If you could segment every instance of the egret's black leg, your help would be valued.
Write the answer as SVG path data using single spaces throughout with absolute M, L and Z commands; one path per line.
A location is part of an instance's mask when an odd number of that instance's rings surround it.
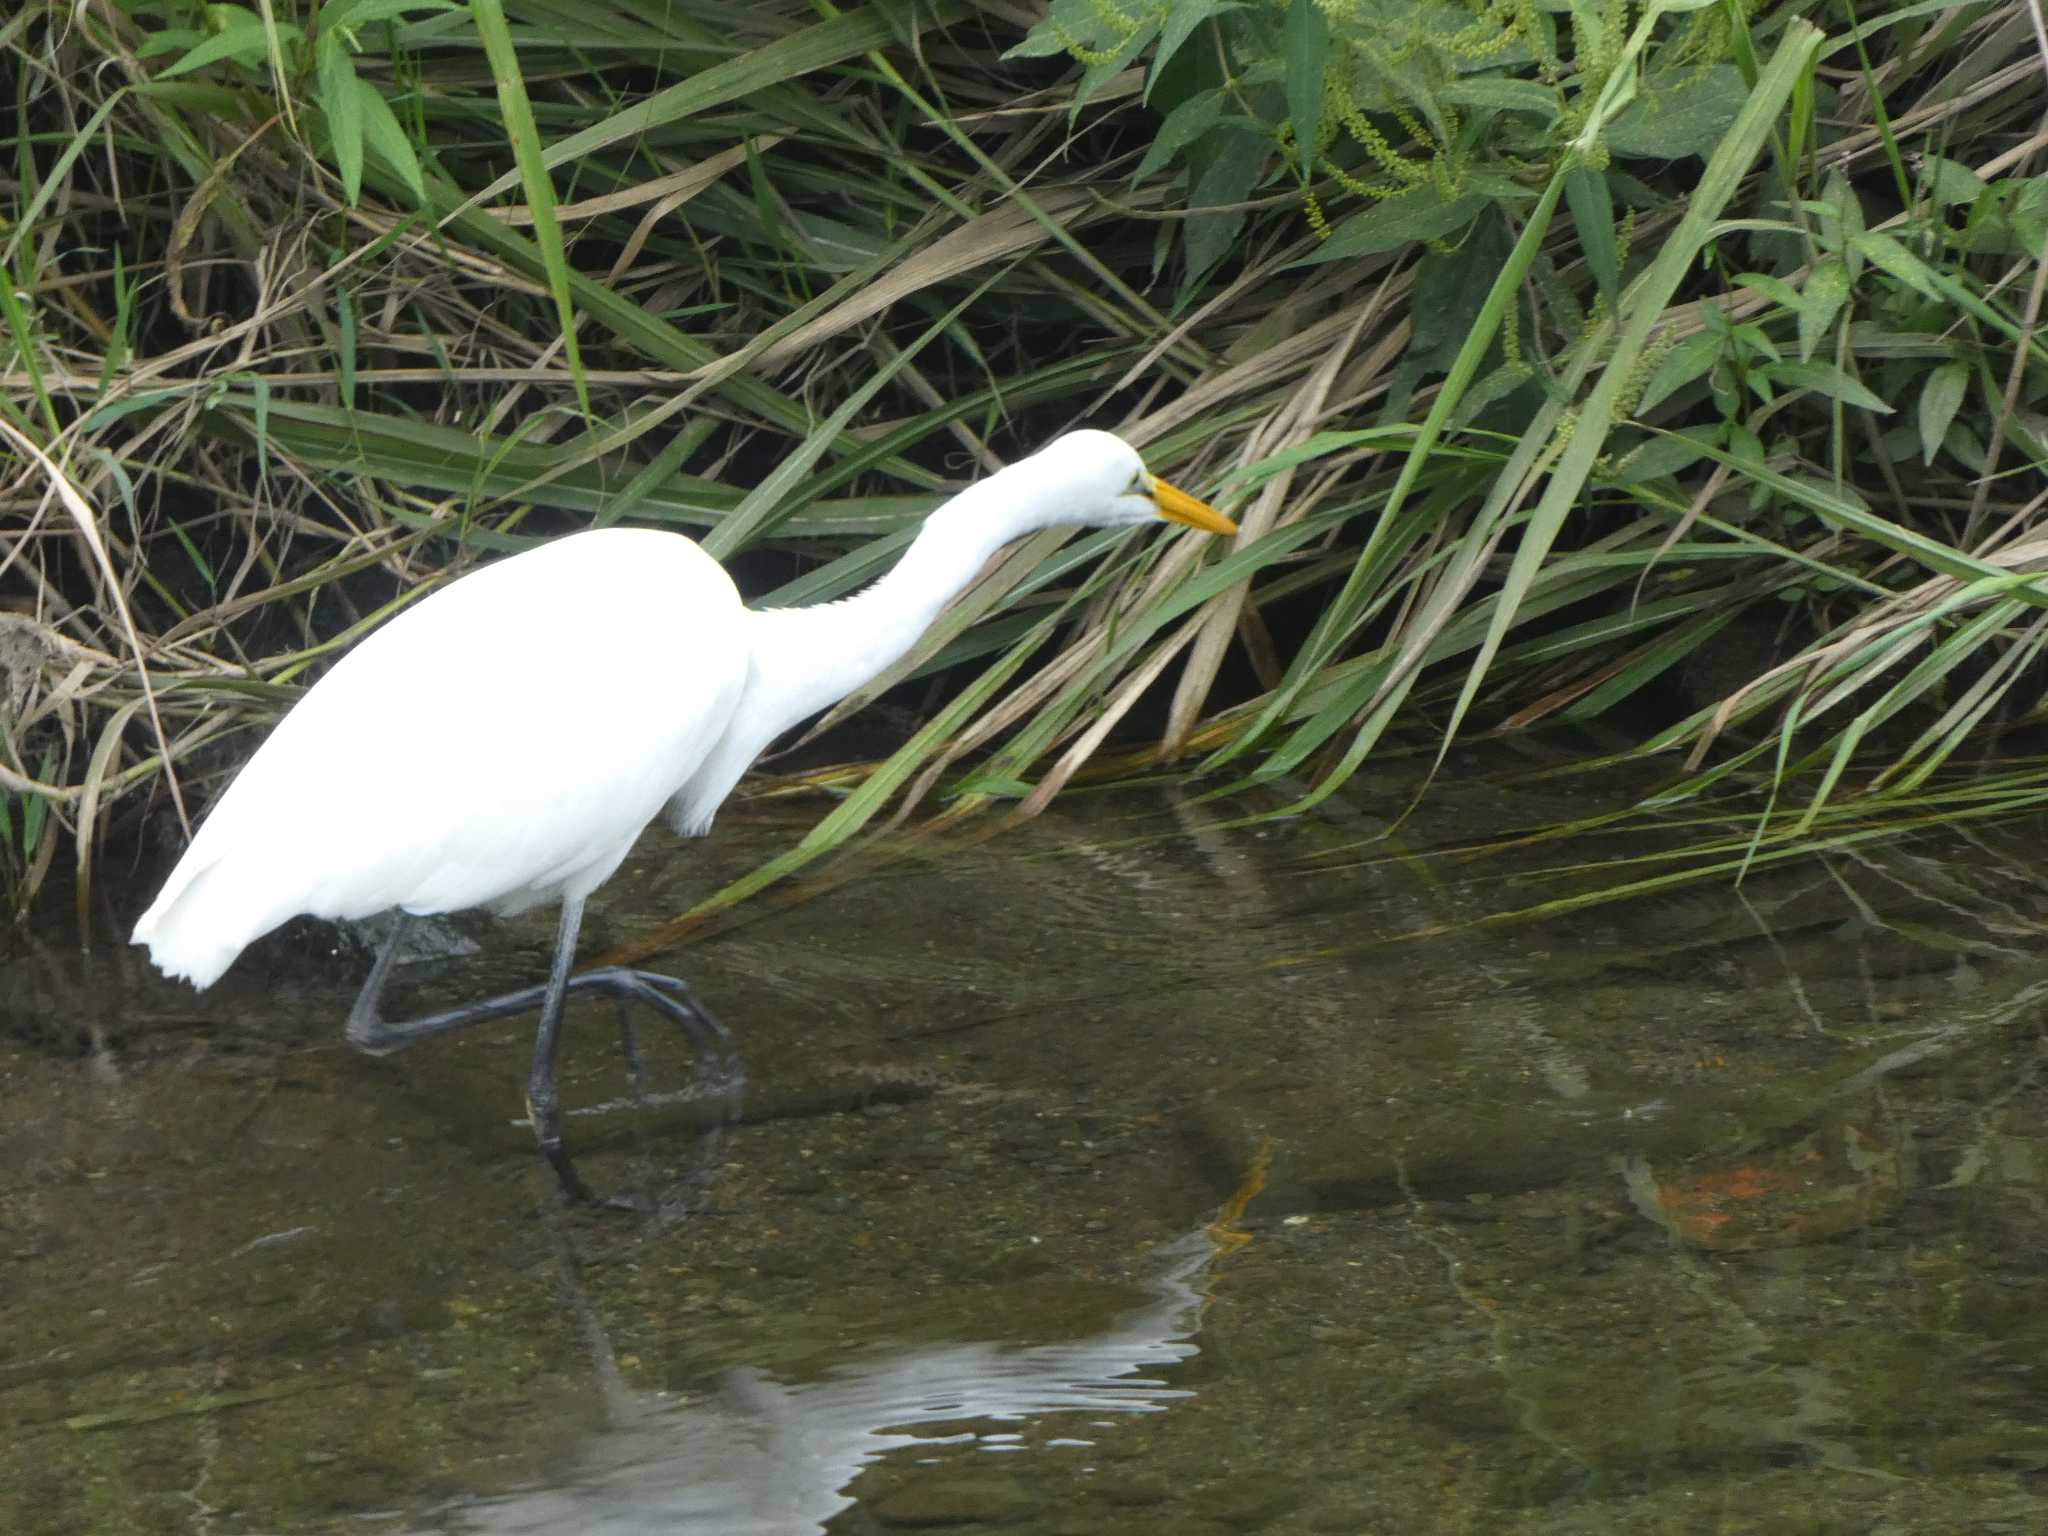
M 562 1143 L 560 1106 L 554 1075 L 563 1008 L 570 991 L 605 991 L 619 1001 L 621 1037 L 634 1101 L 638 1101 L 643 1069 L 637 1039 L 629 1014 L 630 1004 L 641 1003 L 666 1016 L 683 1033 L 698 1062 L 690 1097 L 735 1098 L 745 1079 L 732 1036 L 680 979 L 612 966 L 570 977 L 583 902 L 564 901 L 548 983 L 393 1024 L 381 1016 L 380 999 L 409 919 L 402 910 L 350 1013 L 346 1027 L 349 1044 L 368 1054 L 383 1055 L 465 1026 L 541 1009 L 528 1092 L 529 1118 L 540 1149 L 569 1195 L 582 1200 L 596 1199 L 577 1174 Z
M 347 1039 L 353 1047 L 368 1054 L 384 1054 L 402 1047 L 409 1040 L 388 1039 L 393 1032 L 384 1024 L 379 1012 L 379 998 L 411 917 L 402 909 L 394 909 L 392 927 L 351 1010 L 346 1027 Z
M 616 996 L 615 1001 L 621 1050 L 627 1076 L 627 1098 L 633 1111 L 632 1122 L 636 1153 L 635 1180 L 642 1188 L 635 1191 L 630 1203 L 645 1219 L 652 1216 L 654 1207 L 644 1191 L 654 1164 L 651 1133 L 646 1122 L 645 1074 L 630 1005 L 624 996 Z M 704 1071 L 701 1057 L 698 1062 L 699 1075 Z M 616 1196 L 612 1203 L 617 1205 L 622 1203 Z
M 534 986 L 396 1024 L 382 1019 L 380 999 L 408 917 L 400 912 L 398 925 L 380 952 L 347 1020 L 347 1039 L 353 1048 L 370 1055 L 388 1055 L 417 1042 L 475 1024 L 534 1010 L 546 1000 L 548 986 Z M 609 967 L 570 977 L 565 984 L 567 992 L 600 991 L 621 999 L 646 1003 L 669 1015 L 695 1049 L 707 1051 L 728 1072 L 737 1072 L 736 1051 L 728 1032 L 704 1010 L 689 988 L 679 979 L 656 973 Z M 637 1038 L 626 1041 L 631 1058 L 637 1058 Z
M 379 953 L 347 1020 L 346 1035 L 351 1046 L 368 1055 L 386 1055 L 421 1041 L 473 1024 L 530 1011 L 546 999 L 548 986 L 532 987 L 399 1023 L 389 1023 L 381 1017 L 380 997 L 410 918 L 400 909 L 390 936 Z
M 583 906 L 582 899 L 565 899 L 562 906 L 556 947 L 542 1005 L 527 1092 L 529 1118 L 540 1150 L 571 1198 L 594 1204 L 597 1199 L 576 1173 L 562 1142 L 559 1096 L 555 1080 L 555 1066 L 563 1009 Z
M 621 1048 L 626 1068 L 630 1095 L 637 1103 L 640 1097 L 644 1080 L 644 1068 L 629 1005 L 624 994 L 615 997 Z

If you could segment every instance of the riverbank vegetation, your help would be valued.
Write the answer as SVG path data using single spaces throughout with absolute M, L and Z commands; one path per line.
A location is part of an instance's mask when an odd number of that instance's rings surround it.
M 1771 838 L 1811 837 L 1882 806 L 2031 804 L 2044 776 L 2006 764 L 1959 800 L 1947 776 L 2035 721 L 2045 637 L 2043 250 L 2048 234 L 2038 15 L 2024 5 L 1656 4 L 1458 0 L 622 0 L 25 1 L 0 23 L 0 75 L 18 115 L 0 177 L 0 868 L 11 906 L 145 816 L 175 831 L 327 660 L 398 607 L 479 560 L 570 529 L 624 519 L 692 533 L 772 604 L 842 596 L 885 568 L 937 497 L 1071 424 L 1112 426 L 1244 524 L 1237 543 L 1043 534 L 1001 559 L 906 662 L 835 716 L 912 682 L 900 747 L 757 885 L 842 842 L 885 806 L 1039 806 L 1081 772 L 1183 766 L 1211 787 L 1277 784 L 1295 805 L 1328 794 L 1385 745 L 1576 721 L 1664 765 L 1660 800 L 1713 796 Z

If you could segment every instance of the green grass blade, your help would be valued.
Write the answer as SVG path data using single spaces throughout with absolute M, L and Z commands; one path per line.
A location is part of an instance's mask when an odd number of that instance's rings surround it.
M 590 400 L 576 337 L 577 319 L 560 226 L 557 220 L 554 188 L 508 26 L 500 0 L 471 0 L 471 12 L 489 61 L 508 138 L 511 143 L 534 228 L 534 235 L 560 324 L 564 354 L 574 381 L 578 405 L 586 416 L 590 413 Z

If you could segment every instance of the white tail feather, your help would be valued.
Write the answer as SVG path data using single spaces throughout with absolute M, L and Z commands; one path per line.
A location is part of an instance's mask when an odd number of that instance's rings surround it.
M 184 979 L 202 991 L 220 977 L 247 944 L 276 925 L 277 919 L 246 910 L 247 902 L 236 902 L 232 884 L 223 878 L 222 864 L 212 862 L 188 872 L 181 864 L 149 910 L 137 922 L 130 942 L 147 945 L 152 962 L 166 975 Z

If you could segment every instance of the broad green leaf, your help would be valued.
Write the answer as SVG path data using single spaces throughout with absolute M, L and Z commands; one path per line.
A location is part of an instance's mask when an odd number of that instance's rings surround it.
M 2048 366 L 2048 346 L 2031 327 L 2023 329 L 2009 312 L 1987 301 L 1969 280 L 1967 268 L 1957 268 L 1955 274 L 1933 267 L 1895 238 L 1878 231 L 1867 231 L 1854 240 L 1852 250 L 1934 303 L 1959 309 L 1998 335 L 2021 344 L 2035 362 Z
M 2048 176 L 2037 176 L 2026 180 L 2020 184 L 2013 199 L 2005 208 L 2005 216 L 2012 228 L 2018 245 L 2031 254 L 2039 252 L 2048 241 Z
M 1286 98 L 1298 156 L 1298 169 L 1304 186 L 1314 178 L 1323 118 L 1324 82 L 1330 46 L 1328 22 L 1316 0 L 1291 0 L 1283 28 L 1283 53 L 1286 70 Z
M 1973 203 L 1986 189 L 1987 184 L 1976 172 L 1960 162 L 1940 156 L 1929 156 L 1922 166 L 1922 179 L 1932 201 L 1937 207 L 1945 208 L 1953 205 Z
M 346 48 L 338 33 L 322 30 L 316 45 L 317 71 L 316 98 L 325 117 L 336 165 L 342 177 L 346 203 L 353 208 L 359 203 L 363 166 L 364 109 L 358 93 L 359 81 Z
M 1967 419 L 1959 418 L 1952 421 L 1942 443 L 1947 452 L 1961 463 L 1975 476 L 1985 472 L 1987 457 L 1984 442 Z
M 1189 201 L 1195 211 L 1189 217 L 1184 241 L 1189 280 L 1199 277 L 1223 258 L 1243 225 L 1245 213 L 1234 205 L 1245 201 L 1269 152 L 1266 139 L 1243 130 L 1222 130 L 1212 136 L 1218 152 L 1191 189 Z
M 1772 362 L 1782 361 L 1783 355 L 1770 333 L 1755 323 L 1744 323 L 1734 327 L 1733 336 L 1738 348 L 1750 363 L 1765 358 Z
M 269 33 L 261 18 L 253 18 L 248 21 L 238 22 L 199 44 L 155 77 L 159 80 L 167 80 L 196 70 L 223 59 L 234 59 L 251 68 L 259 67 L 267 53 Z M 296 27 L 280 26 L 279 33 L 296 38 L 300 34 Z
M 1852 251 L 1906 284 L 1924 297 L 1935 300 L 1940 298 L 1940 289 L 1931 270 L 1923 260 L 1890 235 L 1881 232 L 1867 231 L 1855 237 L 1849 246 Z
M 1121 41 L 1107 56 L 1088 64 L 1073 91 L 1069 114 L 1070 118 L 1078 117 L 1081 110 L 1099 91 L 1127 69 L 1133 62 L 1156 38 L 1159 24 L 1156 18 L 1146 18 L 1129 36 Z
M 1163 71 L 1201 24 L 1223 14 L 1243 8 L 1239 0 L 1171 0 L 1170 8 L 1161 29 L 1146 83 L 1146 96 L 1148 100 Z
M 1797 311 L 1800 356 L 1802 361 L 1808 360 L 1831 328 L 1852 287 L 1847 264 L 1841 256 L 1832 254 L 1820 259 L 1801 289 L 1802 299 Z
M 1530 115 L 1547 125 L 1562 115 L 1563 105 L 1559 90 L 1534 81 L 1487 75 L 1468 77 L 1448 82 L 1437 89 L 1439 99 L 1457 105 L 1492 109 Z
M 1721 65 L 1704 71 L 1688 68 L 1659 75 L 1645 83 L 1635 101 L 1614 120 L 1605 136 L 1610 151 L 1619 156 L 1672 160 L 1692 156 L 1707 157 L 1735 121 L 1749 92 L 1740 73 L 1733 65 Z
M 1214 89 L 1200 93 L 1181 103 L 1166 115 L 1133 176 L 1133 184 L 1170 165 L 1178 154 L 1224 120 L 1231 101 L 1222 89 Z M 1248 131 L 1256 131 L 1256 125 L 1234 113 L 1228 120 Z
M 138 44 L 135 50 L 136 57 L 147 60 L 194 47 L 212 34 L 188 28 L 170 28 L 151 33 Z
M 1867 387 L 1829 362 L 1773 362 L 1759 371 L 1770 380 L 1788 387 L 1812 390 L 1838 400 L 1847 405 L 1881 414 L 1891 414 L 1893 407 Z
M 1674 433 L 1656 433 L 1623 453 L 1605 478 L 1619 484 L 1641 483 L 1675 474 L 1706 456 L 1711 448 L 1719 429 L 1711 426 L 1696 426 Z
M 357 78 L 356 93 L 366 143 L 405 183 L 420 205 L 426 203 L 426 189 L 422 169 L 410 139 L 383 95 L 371 82 Z
M 253 23 L 262 24 L 261 10 L 234 3 L 205 3 L 198 8 L 203 18 L 206 32 L 216 34 Z
M 2042 216 L 2048 209 L 2048 178 L 2035 177 L 2020 181 L 2001 181 L 1989 185 L 1972 201 L 1959 248 L 1974 253 L 2033 256 L 2048 242 L 2048 223 Z
M 1338 223 L 1329 239 L 1320 242 L 1302 261 L 1307 264 L 1344 260 L 1394 249 L 1415 242 L 1448 236 L 1467 227 L 1489 203 L 1484 197 L 1469 194 L 1445 201 L 1433 182 L 1426 182 L 1408 193 L 1382 201 Z
M 1688 337 L 1666 354 L 1653 373 L 1634 409 L 1636 416 L 1647 416 L 1654 408 L 1679 390 L 1705 375 L 1714 365 L 1720 355 L 1721 339 L 1710 332 L 1701 332 Z
M 1867 227 L 1857 191 L 1846 175 L 1838 168 L 1829 173 L 1822 195 L 1823 211 L 1815 230 L 1823 246 L 1847 257 L 1850 278 L 1860 275 L 1862 257 L 1854 250 L 1854 243 Z
M 1799 290 L 1778 277 L 1762 273 L 1744 272 L 1736 275 L 1735 281 L 1738 285 L 1759 293 L 1773 302 L 1789 310 L 1799 310 L 1805 303 Z
M 1918 414 L 1923 464 L 1931 465 L 1944 440 L 1966 396 L 1969 378 L 1969 366 L 1961 360 L 1940 365 L 1930 373 L 1920 395 Z
M 1034 25 L 1024 39 L 1002 54 L 1003 59 L 1042 57 L 1071 54 L 1076 44 L 1091 51 L 1108 51 L 1123 41 L 1123 34 L 1113 26 L 1107 12 L 1089 0 L 1054 0 L 1046 17 Z
M 1944 337 L 1924 332 L 1891 330 L 1875 322 L 1857 320 L 1849 328 L 1850 349 L 1861 359 L 1904 359 L 1916 361 L 1947 361 L 1959 355 L 1956 343 Z
M 1006 60 L 1052 56 L 1067 53 L 1068 45 L 1059 28 L 1049 19 L 1037 22 L 1022 40 L 1004 52 L 1001 57 Z
M 1582 250 L 1602 294 L 1612 303 L 1620 296 L 1620 258 L 1611 197 L 1605 176 L 1580 164 L 1567 171 L 1564 190 Z

